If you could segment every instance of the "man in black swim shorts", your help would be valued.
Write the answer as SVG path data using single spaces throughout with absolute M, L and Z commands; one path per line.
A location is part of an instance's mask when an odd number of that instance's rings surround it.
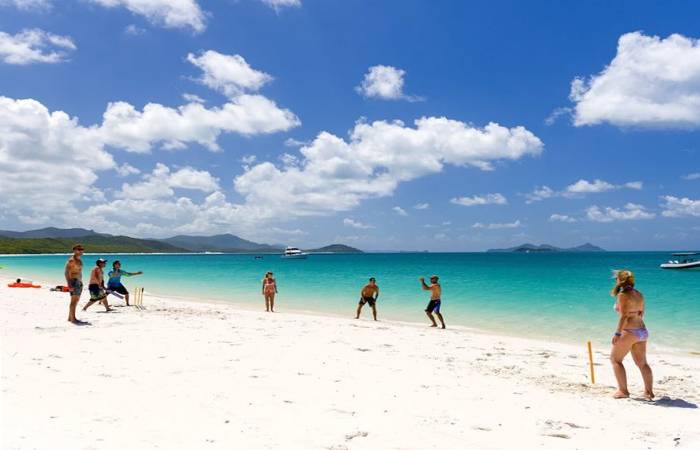
M 379 293 L 379 289 L 377 285 L 374 277 L 369 279 L 369 283 L 364 286 L 361 291 L 360 295 L 360 299 L 357 310 L 356 319 L 359 319 L 361 312 L 362 307 L 367 303 L 371 307 L 374 319 L 376 322 L 377 318 L 376 303 Z
M 430 291 L 431 293 L 431 297 L 425 311 L 432 323 L 431 327 L 437 327 L 437 324 L 433 315 L 435 312 L 441 324 L 443 330 L 446 328 L 443 317 L 440 312 L 441 300 L 441 287 L 439 283 L 439 279 L 437 275 L 430 276 L 430 285 L 426 284 L 423 277 L 419 278 L 423 290 Z

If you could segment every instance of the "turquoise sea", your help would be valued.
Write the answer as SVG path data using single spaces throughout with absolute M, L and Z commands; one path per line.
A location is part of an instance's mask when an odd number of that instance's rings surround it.
M 380 290 L 378 309 L 381 318 L 428 323 L 423 311 L 429 295 L 420 289 L 418 276 L 440 275 L 443 288 L 442 311 L 448 325 L 459 325 L 516 335 L 579 343 L 591 340 L 600 345 L 607 345 L 617 320 L 609 293 L 612 283 L 611 270 L 625 268 L 635 271 L 638 289 L 644 293 L 647 301 L 646 323 L 651 335 L 650 344 L 700 353 L 700 270 L 661 270 L 658 265 L 670 258 L 667 252 L 606 252 L 602 253 L 541 253 L 519 254 L 480 253 L 388 253 L 312 255 L 306 260 L 287 260 L 275 255 L 265 255 L 263 259 L 256 259 L 251 255 L 212 254 L 147 255 L 85 255 L 85 277 L 98 256 L 121 260 L 125 270 L 146 272 L 143 276 L 123 279 L 127 287 L 145 286 L 147 293 L 231 302 L 253 308 L 264 308 L 260 285 L 263 274 L 269 270 L 275 273 L 279 289 L 276 305 L 278 310 L 311 311 L 351 317 L 356 307 L 360 289 L 370 276 L 376 277 Z M 0 274 L 63 284 L 64 255 L 38 255 L 34 256 L 0 256 Z M 370 319 L 370 310 L 365 306 L 363 313 L 365 319 Z

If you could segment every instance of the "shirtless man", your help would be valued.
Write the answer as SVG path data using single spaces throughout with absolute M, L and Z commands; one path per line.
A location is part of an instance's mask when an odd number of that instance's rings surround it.
M 441 287 L 438 281 L 439 280 L 438 276 L 434 275 L 430 277 L 430 285 L 426 285 L 424 276 L 419 278 L 423 290 L 430 291 L 431 293 L 431 297 L 429 302 L 425 311 L 432 323 L 431 327 L 437 327 L 437 324 L 433 316 L 433 312 L 436 314 L 442 325 L 442 329 L 446 329 L 443 317 L 440 312 L 441 300 Z
M 83 287 L 82 278 L 82 271 L 83 263 L 81 259 L 84 250 L 81 244 L 77 244 L 72 247 L 73 254 L 66 263 L 64 273 L 68 288 L 69 289 L 70 301 L 68 321 L 76 325 L 85 324 L 86 322 L 78 320 L 75 315 L 77 304 L 78 304 Z
M 356 319 L 359 319 L 361 310 L 365 303 L 369 304 L 372 310 L 373 316 L 375 321 L 377 321 L 376 303 L 379 293 L 379 289 L 377 285 L 374 277 L 369 279 L 369 283 L 364 286 L 361 291 L 360 299 L 357 310 Z
M 107 261 L 101 258 L 96 261 L 96 265 L 91 272 L 89 285 L 90 301 L 83 307 L 83 311 L 85 311 L 93 304 L 97 302 L 101 303 L 104 305 L 107 312 L 114 310 L 108 306 L 107 296 L 105 292 L 103 267 L 104 268 Z

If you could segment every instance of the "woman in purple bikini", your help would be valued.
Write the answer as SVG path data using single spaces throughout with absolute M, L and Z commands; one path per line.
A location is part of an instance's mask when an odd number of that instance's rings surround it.
M 619 319 L 616 330 L 612 339 L 612 348 L 610 357 L 619 388 L 612 397 L 617 399 L 629 397 L 626 372 L 622 362 L 626 355 L 631 352 L 633 360 L 641 372 L 645 388 L 644 398 L 651 401 L 654 397 L 652 386 L 653 380 L 652 370 L 646 360 L 646 352 L 648 333 L 643 320 L 645 304 L 643 295 L 634 288 L 634 276 L 632 272 L 627 270 L 621 270 L 616 273 L 616 283 L 611 292 L 612 296 L 616 298 L 615 309 L 619 315 Z

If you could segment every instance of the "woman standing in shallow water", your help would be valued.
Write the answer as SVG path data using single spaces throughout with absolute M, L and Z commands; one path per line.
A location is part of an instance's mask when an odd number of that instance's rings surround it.
M 277 288 L 275 279 L 273 277 L 273 272 L 267 272 L 262 282 L 262 293 L 265 299 L 266 311 L 269 312 L 274 312 L 274 299 L 277 292 Z
M 654 397 L 652 386 L 653 382 L 652 370 L 647 362 L 646 353 L 648 334 L 643 319 L 645 304 L 643 295 L 634 288 L 634 276 L 631 271 L 621 270 L 616 273 L 616 283 L 611 292 L 612 296 L 616 298 L 615 309 L 619 315 L 619 319 L 616 330 L 612 339 L 612 348 L 610 357 L 618 385 L 618 389 L 613 396 L 618 399 L 629 397 L 626 372 L 622 363 L 627 353 L 631 352 L 633 360 L 640 370 L 644 381 L 645 390 L 644 398 L 651 401 Z

